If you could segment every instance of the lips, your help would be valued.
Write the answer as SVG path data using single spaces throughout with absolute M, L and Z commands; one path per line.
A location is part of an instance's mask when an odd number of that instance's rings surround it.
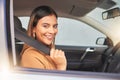
M 47 40 L 51 41 L 55 38 L 54 37 L 53 35 L 46 35 L 44 36 L 48 39 Z

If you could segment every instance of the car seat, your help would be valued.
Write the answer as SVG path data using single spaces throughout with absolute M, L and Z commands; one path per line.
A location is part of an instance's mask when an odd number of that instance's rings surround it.
M 104 54 L 105 61 L 103 67 L 102 68 L 102 72 L 115 73 L 120 73 L 120 42 L 118 43 L 114 46 L 108 49 Z
M 19 65 L 20 59 L 20 53 L 23 47 L 24 42 L 21 41 L 15 38 L 15 47 L 16 53 L 17 65 Z M 22 31 L 25 32 L 27 31 L 22 27 L 22 24 L 20 20 L 17 16 L 14 16 L 14 27 L 16 27 Z M 16 31 L 15 32 L 16 34 Z

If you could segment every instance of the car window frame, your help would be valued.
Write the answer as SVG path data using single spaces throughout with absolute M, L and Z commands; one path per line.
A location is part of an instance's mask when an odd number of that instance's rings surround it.
M 29 76 L 34 75 L 42 75 L 49 76 L 47 75 L 55 77 L 53 76 L 59 76 L 63 78 L 67 78 L 66 77 L 71 80 L 70 78 L 73 78 L 77 80 L 79 79 L 83 80 L 81 79 L 90 79 L 88 80 L 92 79 L 90 80 L 95 79 L 93 80 L 97 79 L 95 80 L 102 79 L 107 79 L 105 80 L 109 79 L 108 80 L 112 79 L 110 80 L 114 79 L 112 80 L 117 79 L 115 80 L 119 79 L 120 79 L 120 78 L 119 74 L 114 73 L 110 74 L 112 73 L 103 73 L 89 72 L 85 72 L 79 71 L 81 72 L 73 71 L 58 71 L 54 70 L 56 71 L 52 70 L 54 71 L 50 70 L 44 70 L 36 69 L 20 68 L 19 66 L 19 68 L 15 66 L 14 66 L 13 62 L 14 64 L 14 60 L 13 58 L 15 50 L 14 38 L 14 34 L 11 32 L 14 31 L 13 20 L 13 11 L 12 13 L 13 9 L 12 11 L 13 8 L 10 9 L 10 14 L 9 11 L 7 15 L 10 17 L 6 18 L 7 19 L 8 19 L 7 23 L 8 21 L 7 27 L 9 28 L 8 30 L 10 33 L 10 37 L 9 35 L 8 39 L 12 39 L 13 40 L 8 40 L 8 43 L 7 43 L 9 47 L 10 51 L 9 55 L 10 59 L 11 63 L 12 62 L 11 66 L 12 64 L 13 68 L 12 70 L 16 73 L 19 73 L 25 75 L 23 74 L 28 74 Z M 6 4 L 10 4 L 10 2 L 12 6 L 12 1 L 14 0 L 5 0 L 9 2 Z M 9 6 L 5 6 L 8 7 L 9 9 Z M 44 80 L 46 80 L 45 77 Z M 12 15 L 11 17 L 9 16 Z M 8 51 L 9 53 L 9 50 Z

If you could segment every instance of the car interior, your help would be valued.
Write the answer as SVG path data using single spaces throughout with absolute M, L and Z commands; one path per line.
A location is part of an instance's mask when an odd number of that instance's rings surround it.
M 19 40 L 20 39 L 15 38 L 15 45 L 16 53 L 17 65 L 19 64 L 20 60 L 20 53 L 22 50 L 24 42 Z M 22 26 L 22 24 L 20 20 L 17 16 L 14 16 L 14 26 L 21 30 L 21 31 L 26 32 L 26 31 Z M 16 35 L 16 31 L 15 29 L 15 33 Z
M 39 50 L 41 50 L 41 46 L 39 45 L 34 45 L 37 43 L 26 35 L 26 31 L 23 27 L 19 18 L 19 17 L 30 16 L 30 13 L 36 6 L 41 5 L 48 5 L 53 7 L 58 13 L 59 17 L 63 17 L 72 18 L 78 19 L 86 15 L 92 10 L 98 7 L 102 8 L 107 9 L 116 4 L 116 3 L 111 0 L 70 0 L 72 1 L 66 0 L 51 0 L 29 0 L 29 5 L 27 0 L 13 0 L 14 6 L 13 4 L 14 12 L 14 27 L 15 27 L 20 30 L 16 30 L 15 28 L 15 42 L 16 54 L 17 64 L 19 67 L 20 55 L 21 50 L 22 52 L 23 44 L 26 43 L 38 49 L 38 47 L 40 47 Z M 67 70 L 81 71 L 100 72 L 110 72 L 119 73 L 120 71 L 120 56 L 119 51 L 120 43 L 119 43 L 114 46 L 112 40 L 111 40 L 108 35 L 106 38 L 102 38 L 104 39 L 104 43 L 101 45 L 107 45 L 107 47 L 93 47 L 85 46 L 81 47 L 77 46 L 56 45 L 56 48 L 64 50 L 67 60 L 68 63 Z M 45 48 L 47 47 L 42 47 L 43 52 L 49 53 L 49 49 Z M 18 37 L 17 33 L 19 32 L 21 33 L 19 33 L 22 38 Z M 101 38 L 99 38 L 97 42 L 96 40 L 96 44 L 100 44 L 98 43 Z M 29 42 L 29 40 L 31 40 L 34 42 Z M 24 37 L 26 37 L 26 42 L 24 38 Z M 23 3 L 24 1 L 24 5 L 22 5 Z M 101 3 L 105 2 L 104 3 L 104 4 Z M 60 6 L 61 4 L 63 6 Z M 67 2 L 67 6 L 66 4 Z M 60 5 L 58 5 L 59 3 Z

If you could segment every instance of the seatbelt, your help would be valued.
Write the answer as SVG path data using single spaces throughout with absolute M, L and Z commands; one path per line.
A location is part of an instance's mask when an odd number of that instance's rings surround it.
M 103 72 L 107 72 L 108 67 L 112 60 L 114 55 L 115 55 L 116 51 L 118 50 L 120 46 L 120 42 L 116 44 L 116 46 L 112 49 L 110 54 L 107 58 L 104 64 L 103 71 L 102 69 Z
M 29 36 L 24 32 L 20 30 L 16 27 L 15 28 L 15 38 L 26 43 L 27 44 L 43 52 L 44 53 L 49 54 L 50 52 L 50 48 L 42 43 Z

